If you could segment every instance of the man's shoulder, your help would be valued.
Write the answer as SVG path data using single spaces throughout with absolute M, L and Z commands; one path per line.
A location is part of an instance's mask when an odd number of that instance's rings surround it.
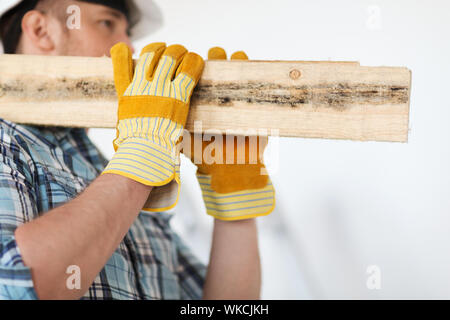
M 49 152 L 60 145 L 62 140 L 67 137 L 71 130 L 71 128 L 50 127 L 30 125 L 19 124 L 0 118 L 0 143 L 4 145 L 8 145 L 8 143 L 16 143 L 27 150 L 31 149 L 39 152 Z
M 17 160 L 21 160 L 27 163 L 50 157 L 51 153 L 51 150 L 55 148 L 55 144 L 52 141 L 53 137 L 49 137 L 44 128 L 33 126 L 17 124 L 0 118 L 0 145 L 5 153 Z
M 36 143 L 37 140 L 39 140 L 39 129 L 33 130 L 29 130 L 28 126 L 18 124 L 0 118 L 0 142 L 6 139 L 12 139 L 16 140 L 18 139 L 31 142 L 29 143 Z

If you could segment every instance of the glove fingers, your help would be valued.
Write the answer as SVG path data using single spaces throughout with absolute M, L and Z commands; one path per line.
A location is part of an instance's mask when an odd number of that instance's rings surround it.
M 208 50 L 208 59 L 211 60 L 225 60 L 227 59 L 227 55 L 225 50 L 223 48 L 219 47 L 214 47 Z
M 159 43 L 153 43 L 148 45 L 143 48 L 141 52 L 141 56 L 145 54 L 146 53 L 154 53 L 154 54 L 145 73 L 146 79 L 151 82 L 156 67 L 162 55 L 166 49 L 166 44 L 162 42 L 157 42 Z
M 162 55 L 156 70 L 153 76 L 153 80 L 150 89 L 150 94 L 157 96 L 161 96 L 170 97 L 170 85 L 174 74 L 187 52 L 186 48 L 181 45 L 172 45 L 167 47 Z
M 148 89 L 150 85 L 149 77 L 153 72 L 154 68 L 158 61 L 165 48 L 165 43 L 153 43 L 143 48 L 136 66 L 135 73 L 133 80 L 131 84 L 128 88 L 125 93 L 126 96 L 137 95 L 141 95 L 145 93 Z
M 231 60 L 247 60 L 249 59 L 247 55 L 244 51 L 238 51 L 234 53 L 233 53 L 231 57 Z
M 190 99 L 192 95 L 194 89 L 200 78 L 204 68 L 204 62 L 203 58 L 199 55 L 193 52 L 189 52 L 183 59 L 176 73 L 176 77 L 173 83 L 173 93 L 177 99 L 179 99 L 187 103 Z
M 116 90 L 119 96 L 123 95 L 128 87 L 131 83 L 133 78 L 133 71 L 134 69 L 132 57 L 132 53 L 130 49 L 126 44 L 121 42 L 122 43 L 118 43 L 111 48 L 110 52 L 112 60 L 114 73 L 114 79 Z
M 219 47 L 214 47 L 208 50 L 208 59 L 211 60 L 226 60 L 227 56 L 226 52 L 223 48 Z M 244 51 L 236 51 L 238 52 L 234 52 L 230 58 L 232 60 L 247 60 L 249 59 L 247 55 Z

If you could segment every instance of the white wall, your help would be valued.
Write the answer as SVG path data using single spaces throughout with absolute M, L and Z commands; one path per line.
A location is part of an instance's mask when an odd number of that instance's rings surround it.
M 159 41 L 182 44 L 205 57 L 209 47 L 220 45 L 230 53 L 235 50 L 245 50 L 251 59 L 310 60 L 355 60 L 369 66 L 407 66 L 413 73 L 409 140 L 408 144 L 301 139 L 280 139 L 279 171 L 271 176 L 277 191 L 277 208 L 273 214 L 259 220 L 264 287 L 263 298 L 326 298 L 450 298 L 450 103 L 448 99 L 450 66 L 449 22 L 450 3 L 443 0 L 370 0 L 296 0 L 237 0 L 217 1 L 211 0 L 167 1 L 157 0 L 165 16 L 165 27 L 136 45 L 139 49 L 148 42 Z M 207 261 L 212 220 L 205 215 L 193 167 L 188 161 L 183 161 L 182 176 L 184 185 L 174 224 L 203 260 Z M 92 130 L 91 135 L 106 154 L 112 155 L 113 130 Z M 377 264 L 381 271 L 381 290 L 369 290 L 366 285 L 367 278 L 366 267 Z

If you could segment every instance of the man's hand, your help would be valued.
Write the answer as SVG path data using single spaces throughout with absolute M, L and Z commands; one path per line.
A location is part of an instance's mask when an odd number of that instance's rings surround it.
M 273 211 L 275 204 L 275 191 L 266 171 L 263 161 L 263 153 L 267 143 L 267 137 L 236 137 L 223 135 L 221 141 L 205 141 L 203 134 L 191 134 L 191 149 L 188 155 L 198 168 L 197 175 L 208 214 L 218 219 L 225 220 L 240 220 L 267 215 Z M 214 47 L 208 51 L 208 60 L 219 60 L 226 59 L 226 53 L 222 48 Z M 222 160 L 222 163 L 216 163 L 208 164 L 204 153 L 211 149 L 213 142 L 215 147 L 214 152 L 214 158 Z M 231 56 L 231 60 L 249 60 L 244 51 L 238 51 Z M 193 146 L 201 144 L 202 149 Z M 200 155 L 194 152 L 201 151 Z M 195 162 L 201 159 L 201 163 Z
M 156 187 L 166 186 L 171 190 L 175 188 L 178 195 L 180 185 L 179 170 L 180 165 L 179 152 L 176 146 L 183 132 L 189 109 L 191 95 L 203 71 L 204 61 L 199 55 L 189 52 L 181 45 L 172 45 L 166 48 L 165 43 L 153 43 L 143 48 L 134 73 L 131 49 L 126 44 L 120 43 L 111 48 L 111 55 L 114 67 L 114 76 L 116 88 L 119 98 L 117 136 L 113 143 L 116 153 L 102 174 L 112 173 L 126 177 L 146 185 Z M 142 210 L 151 211 L 162 211 L 174 206 L 178 197 L 168 199 L 172 202 L 163 204 L 158 200 L 154 207 L 151 202 Z M 176 184 L 170 184 L 173 180 Z

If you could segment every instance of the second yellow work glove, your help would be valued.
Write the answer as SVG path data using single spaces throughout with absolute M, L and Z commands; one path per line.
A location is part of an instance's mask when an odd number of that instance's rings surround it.
M 273 211 L 275 204 L 275 192 L 262 160 L 264 150 L 267 144 L 267 138 L 259 137 L 253 140 L 248 137 L 234 137 L 233 155 L 231 163 L 227 163 L 227 137 L 222 135 L 222 157 L 218 157 L 214 154 L 214 158 L 222 158 L 223 162 L 208 164 L 204 157 L 204 153 L 213 142 L 206 141 L 201 134 L 191 134 L 191 150 L 190 157 L 198 167 L 197 174 L 207 212 L 211 216 L 223 220 L 240 220 L 267 215 Z M 207 59 L 216 60 L 226 59 L 226 53 L 222 48 L 216 47 L 209 50 Z M 231 56 L 231 60 L 248 60 L 247 55 L 240 50 Z M 201 155 L 195 155 L 195 144 L 201 144 Z M 237 161 L 239 154 L 245 154 L 244 164 Z M 258 144 L 253 148 L 249 147 L 251 142 Z M 195 159 L 200 159 L 202 163 L 196 164 Z M 250 152 L 257 153 L 251 156 Z M 252 158 L 257 160 L 252 163 Z
M 116 152 L 102 174 L 107 173 L 119 174 L 149 186 L 155 187 L 143 210 L 148 211 L 161 211 L 169 209 L 175 205 L 178 199 L 180 182 L 179 173 L 180 160 L 177 145 L 183 132 L 189 109 L 191 95 L 200 77 L 204 67 L 204 61 L 199 55 L 189 52 L 181 45 L 173 45 L 166 47 L 165 43 L 153 43 L 145 47 L 142 51 L 135 69 L 133 65 L 132 52 L 126 44 L 118 43 L 111 50 L 111 55 L 114 68 L 114 77 L 116 89 L 119 97 L 117 135 L 113 143 Z

